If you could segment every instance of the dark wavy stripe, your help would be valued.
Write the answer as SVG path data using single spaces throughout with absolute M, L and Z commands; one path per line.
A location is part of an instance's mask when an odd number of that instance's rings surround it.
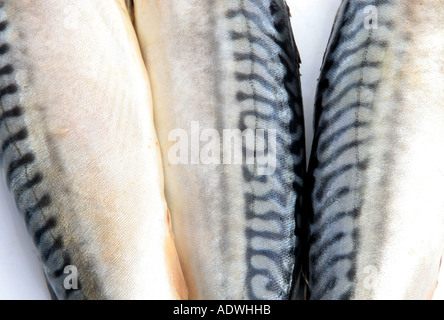
M 50 206 L 51 204 L 51 198 L 48 194 L 44 194 L 36 203 L 36 204 L 29 208 L 25 210 L 24 215 L 26 224 L 29 226 L 31 221 L 33 217 L 36 212 L 41 212 L 41 210 Z
M 364 68 L 375 69 L 380 68 L 382 64 L 382 61 L 364 61 L 359 64 L 355 65 L 351 65 L 341 71 L 339 74 L 335 75 L 335 82 L 340 83 L 343 78 L 350 76 L 350 74 L 356 71 L 360 71 Z
M 7 171 L 6 180 L 9 188 L 10 188 L 12 181 L 12 176 L 15 171 L 20 168 L 29 165 L 35 161 L 35 157 L 34 154 L 29 152 L 25 154 L 16 160 L 13 160 L 9 165 Z
M 328 147 L 336 141 L 337 141 L 347 133 L 357 128 L 367 128 L 370 126 L 370 122 L 366 121 L 360 121 L 358 122 L 344 125 L 326 137 L 322 137 L 322 141 L 319 145 L 319 148 L 320 152 L 324 152 Z
M 6 120 L 8 118 L 13 118 L 20 117 L 23 113 L 22 108 L 18 106 L 15 107 L 6 111 L 5 110 L 1 116 L 0 114 L 0 127 L 3 123 L 5 119 Z
M 327 219 L 322 219 L 318 218 L 317 220 L 318 224 L 321 220 L 324 220 L 321 225 L 317 225 L 315 230 L 314 228 L 311 234 L 309 240 L 310 245 L 314 244 L 319 240 L 321 235 L 325 233 L 326 230 L 334 224 L 345 218 L 350 217 L 356 219 L 360 214 L 361 206 L 356 207 L 346 211 L 340 211 L 333 214 Z
M 266 59 L 261 58 L 261 57 L 254 53 L 245 53 L 235 52 L 234 55 L 234 60 L 237 61 L 251 61 L 265 68 L 268 68 L 268 63 Z
M 43 259 L 44 262 L 48 262 L 51 256 L 60 250 L 62 250 L 64 245 L 63 246 L 63 241 L 61 236 L 55 238 L 52 244 L 49 249 L 48 249 L 42 253 Z
M 360 171 L 362 171 L 366 169 L 368 165 L 369 160 L 368 158 L 356 163 L 346 163 L 340 167 L 329 173 L 323 176 L 320 182 L 321 186 L 316 190 L 315 195 L 315 200 L 321 200 L 324 194 L 326 189 L 328 189 L 332 186 L 336 179 L 338 179 L 348 172 L 353 169 Z
M 7 95 L 15 94 L 18 90 L 18 88 L 15 84 L 11 84 L 1 89 L 0 90 L 0 98 L 2 98 Z
M 14 69 L 12 65 L 9 64 L 5 66 L 0 69 L 0 76 L 6 75 L 10 75 L 11 74 L 14 72 Z
M 17 202 L 18 202 L 24 192 L 33 188 L 39 184 L 43 181 L 43 175 L 39 172 L 37 172 L 33 177 L 24 184 L 21 186 L 16 187 L 14 191 L 14 196 Z
M 269 210 L 261 214 L 258 214 L 254 212 L 254 211 L 250 209 L 251 210 L 247 210 L 245 215 L 247 220 L 258 219 L 264 221 L 283 221 L 286 217 L 283 215 L 278 211 L 273 210 Z
M 7 139 L 3 141 L 0 151 L 0 158 L 3 158 L 6 150 L 11 146 L 16 143 L 20 141 L 24 140 L 28 138 L 28 131 L 26 128 L 22 128 L 17 132 L 12 134 L 6 138 Z
M 8 21 L 1 21 L 0 24 L 0 32 L 1 32 L 5 31 L 9 24 Z
M 5 43 L 5 44 L 0 45 L 0 55 L 3 55 L 9 52 L 10 50 L 10 45 Z
M 324 131 L 332 125 L 338 123 L 343 120 L 344 117 L 350 112 L 355 112 L 357 108 L 371 110 L 373 105 L 357 102 L 353 102 L 342 107 L 333 114 L 328 117 L 321 118 L 318 126 L 315 133 L 315 137 L 316 141 L 320 140 L 322 135 L 323 135 Z
M 40 246 L 41 241 L 44 234 L 48 232 L 49 230 L 54 228 L 55 227 L 57 223 L 55 218 L 54 217 L 50 217 L 45 223 L 44 225 L 37 230 L 36 231 L 34 234 L 34 241 L 37 247 Z
M 342 198 L 350 194 L 351 190 L 350 187 L 344 186 L 335 191 L 334 195 L 330 195 L 325 199 L 323 201 L 322 207 L 315 209 L 320 212 L 324 212 L 327 209 L 332 205 L 336 203 Z M 313 222 L 317 222 L 318 221 L 314 217 Z
M 350 92 L 358 92 L 357 88 L 362 89 L 362 88 L 369 89 L 375 91 L 378 87 L 380 84 L 380 80 L 376 80 L 376 81 L 369 83 L 365 83 L 360 81 L 358 82 L 348 84 L 347 86 L 340 91 L 337 95 L 332 98 L 328 99 L 329 101 L 328 103 L 324 104 L 323 111 L 324 112 L 326 112 L 330 110 L 333 106 L 337 106 Z
M 336 160 L 342 155 L 348 151 L 364 145 L 371 141 L 371 138 L 367 137 L 369 138 L 357 139 L 350 142 L 344 143 L 337 147 L 331 155 L 326 159 L 318 162 L 318 169 L 323 169 L 328 166 L 331 165 L 332 162 Z

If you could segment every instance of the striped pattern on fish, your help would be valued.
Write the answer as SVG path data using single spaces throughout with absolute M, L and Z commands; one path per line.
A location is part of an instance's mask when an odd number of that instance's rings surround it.
M 430 82 L 443 79 L 432 77 L 427 67 L 414 70 L 408 67 L 422 60 L 419 52 L 432 61 L 439 58 L 439 51 L 433 49 L 424 54 L 424 50 L 415 46 L 421 36 L 418 25 L 422 23 L 436 36 L 437 22 L 444 12 L 434 1 L 425 1 L 423 9 L 411 2 L 391 0 L 342 1 L 325 57 L 318 88 L 315 115 L 315 135 L 309 169 L 308 187 L 311 191 L 312 212 L 310 217 L 309 252 L 309 290 L 311 299 L 339 299 L 424 298 L 432 289 L 442 252 L 443 240 L 435 228 L 442 231 L 443 221 L 439 214 L 439 197 L 432 201 L 437 207 L 426 208 L 428 220 L 424 229 L 417 229 L 413 212 L 405 203 L 406 196 L 423 179 L 408 173 L 422 170 L 426 162 L 412 167 L 411 159 L 418 158 L 413 140 L 431 141 L 426 122 L 412 116 L 421 109 L 421 90 L 430 94 L 429 105 L 436 109 L 438 120 L 442 115 L 439 108 L 442 104 L 439 90 L 431 91 Z M 443 155 L 434 151 L 435 145 L 424 151 L 427 156 L 439 158 Z M 368 24 L 370 9 L 377 14 L 377 26 Z M 416 256 L 412 253 L 422 242 L 431 245 Z M 415 77 L 423 77 L 423 84 L 412 88 L 411 83 Z M 424 10 L 434 11 L 434 18 L 422 20 Z M 436 129 L 436 137 L 442 133 L 433 121 L 429 125 Z M 422 109 L 426 119 L 432 115 L 431 111 Z M 419 279 L 424 273 L 429 275 L 425 281 Z M 435 189 L 428 186 L 427 190 L 432 195 Z M 417 200 L 420 204 L 426 197 L 419 196 Z M 404 139 L 408 131 L 411 139 Z M 443 182 L 437 179 L 438 186 Z
M 245 165 L 243 176 L 247 191 L 244 195 L 245 199 L 245 212 L 251 224 L 246 229 L 248 243 L 247 254 L 248 268 L 247 273 L 248 297 L 255 299 L 267 296 L 267 291 L 276 291 L 279 298 L 288 298 L 288 284 L 292 281 L 293 273 L 287 260 L 293 255 L 298 269 L 300 252 L 299 234 L 300 230 L 296 230 L 297 236 L 295 240 L 294 248 L 288 246 L 288 237 L 293 227 L 288 228 L 288 219 L 292 219 L 291 213 L 296 207 L 296 212 L 300 215 L 302 197 L 297 198 L 303 191 L 303 172 L 300 167 L 305 160 L 304 145 L 300 143 L 304 138 L 303 120 L 299 73 L 297 67 L 300 62 L 290 26 L 288 13 L 281 3 L 271 1 L 262 6 L 255 1 L 248 0 L 241 4 L 238 10 L 229 10 L 226 15 L 236 23 L 236 19 L 245 23 L 245 32 L 238 32 L 235 28 L 231 33 L 232 40 L 238 42 L 245 39 L 250 43 L 250 47 L 234 44 L 235 48 L 241 48 L 246 51 L 235 51 L 233 55 L 250 66 L 239 64 L 239 69 L 247 72 L 235 72 L 236 80 L 240 82 L 236 96 L 242 110 L 239 127 L 242 131 L 251 127 L 254 121 L 254 128 L 273 128 L 276 122 L 280 129 L 277 134 L 277 167 L 275 173 L 270 177 L 255 176 L 254 167 Z M 271 231 L 263 231 L 263 223 L 277 223 L 278 227 Z M 261 239 L 263 244 L 255 245 L 256 239 Z M 278 33 L 268 38 L 262 36 L 273 33 Z M 294 194 L 287 194 L 294 187 Z M 272 16 L 268 19 L 263 19 L 264 15 Z M 287 112 L 293 112 L 292 117 L 288 116 Z M 265 285 L 274 289 L 268 290 Z M 287 156 L 292 153 L 295 157 Z
M 4 9 L 6 3 L 1 1 L 0 8 L 0 37 L 1 41 L 0 50 L 0 82 L 2 86 L 0 90 L 0 107 L 1 111 L 0 138 L 1 143 L 0 164 L 4 170 L 7 187 L 11 191 L 18 206 L 24 218 L 27 227 L 42 261 L 46 265 L 45 272 L 55 287 L 61 288 L 58 292 L 58 297 L 63 299 L 70 298 L 77 299 L 84 298 L 82 290 L 64 290 L 63 284 L 65 267 L 71 264 L 71 255 L 64 245 L 63 236 L 57 226 L 57 215 L 52 213 L 58 209 L 53 207 L 50 191 L 44 184 L 45 177 L 39 168 L 35 153 L 30 146 L 28 139 L 29 132 L 24 117 L 26 112 L 20 101 L 20 89 L 15 80 L 16 72 L 11 55 L 14 55 L 14 44 L 9 43 L 5 34 L 8 30 L 9 24 L 8 18 Z
M 172 215 L 178 250 L 192 299 L 289 299 L 294 271 L 298 272 L 300 243 L 295 217 L 300 215 L 302 182 L 305 161 L 303 120 L 298 65 L 300 61 L 291 31 L 288 9 L 283 1 L 257 1 L 245 0 L 228 2 L 212 1 L 177 1 L 173 3 L 159 3 L 155 1 L 135 1 L 136 27 L 151 81 L 157 84 L 153 89 L 156 124 L 164 161 L 166 196 Z M 271 176 L 257 176 L 255 165 L 172 165 L 167 161 L 170 144 L 167 139 L 170 131 L 177 128 L 189 130 L 191 121 L 198 121 L 202 129 L 213 128 L 221 133 L 225 129 L 277 129 L 277 168 Z M 169 26 L 171 20 L 177 21 L 177 25 Z

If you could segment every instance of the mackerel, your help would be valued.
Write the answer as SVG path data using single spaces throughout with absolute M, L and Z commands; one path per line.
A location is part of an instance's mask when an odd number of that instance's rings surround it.
M 20 0 L 0 1 L 0 158 L 3 175 L 21 213 L 34 243 L 54 298 L 61 299 L 167 299 L 186 298 L 186 291 L 171 231 L 169 214 L 164 197 L 162 167 L 152 115 L 152 100 L 149 81 L 133 27 L 123 0 L 48 0 L 42 1 Z
M 299 57 L 290 26 L 288 7 L 283 0 L 254 0 L 218 1 L 178 0 L 172 1 L 134 0 L 134 8 L 136 29 L 153 90 L 155 123 L 161 149 L 165 176 L 165 194 L 172 216 L 173 228 L 180 260 L 189 291 L 189 297 L 193 299 L 288 299 L 300 269 L 300 229 L 296 217 L 300 218 L 305 161 L 303 120 L 299 73 Z M 247 163 L 245 155 L 253 150 L 243 143 L 241 161 L 222 161 L 228 152 L 221 140 L 225 130 L 238 130 L 237 138 L 248 129 L 255 133 L 261 128 L 269 138 L 275 132 L 276 163 L 258 164 L 260 156 L 256 155 L 254 163 Z M 207 154 L 208 148 L 213 151 L 208 162 L 198 155 Z M 272 147 L 268 144 L 264 153 L 270 155 Z M 181 154 L 181 161 L 176 162 L 176 153 Z M 266 174 L 259 173 L 263 170 L 272 169 Z M 177 147 L 182 142 L 186 147 Z M 229 143 L 235 140 L 231 135 Z
M 426 299 L 432 297 L 437 282 L 444 245 L 444 152 L 442 146 L 444 139 L 444 31 L 442 27 L 444 7 L 440 1 L 368 0 L 345 1 L 341 4 L 326 54 L 318 87 L 315 120 L 315 136 L 309 168 L 308 187 L 311 191 L 311 204 L 308 273 L 310 299 Z

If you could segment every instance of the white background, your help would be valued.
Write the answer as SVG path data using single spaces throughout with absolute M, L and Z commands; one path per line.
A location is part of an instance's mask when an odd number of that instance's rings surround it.
M 0 182 L 0 299 L 46 299 L 50 298 L 39 262 L 21 216 L 20 216 L 2 178 Z M 307 149 L 311 149 L 313 106 L 317 80 L 323 56 L 331 30 L 333 21 L 341 0 L 286 0 L 291 9 L 294 34 L 301 57 L 302 88 L 304 101 Z

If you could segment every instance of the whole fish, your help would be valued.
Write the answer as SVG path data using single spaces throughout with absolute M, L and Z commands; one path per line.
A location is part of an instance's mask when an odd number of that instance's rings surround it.
M 444 139 L 444 30 L 441 25 L 444 18 L 444 6 L 440 1 L 368 0 L 346 1 L 341 4 L 325 57 L 317 95 L 315 122 L 315 137 L 309 171 L 308 186 L 311 190 L 312 214 L 310 218 L 309 289 L 311 299 L 426 299 L 432 296 L 437 282 L 444 245 L 444 154 L 442 146 Z
M 134 0 L 135 26 L 152 85 L 155 123 L 161 149 L 165 176 L 166 197 L 171 213 L 177 249 L 191 299 L 288 299 L 299 270 L 300 243 L 299 226 L 296 216 L 300 218 L 305 157 L 302 106 L 299 77 L 299 56 L 293 39 L 286 2 L 279 0 L 254 0 L 220 1 L 178 0 L 172 1 Z
M 169 214 L 164 197 L 162 167 L 152 115 L 152 100 L 149 81 L 133 27 L 124 1 L 81 0 L 9 1 L 0 1 L 0 123 L 1 165 L 7 185 L 13 195 L 35 245 L 54 297 L 60 299 L 165 299 L 186 298 L 186 290 L 171 231 Z

